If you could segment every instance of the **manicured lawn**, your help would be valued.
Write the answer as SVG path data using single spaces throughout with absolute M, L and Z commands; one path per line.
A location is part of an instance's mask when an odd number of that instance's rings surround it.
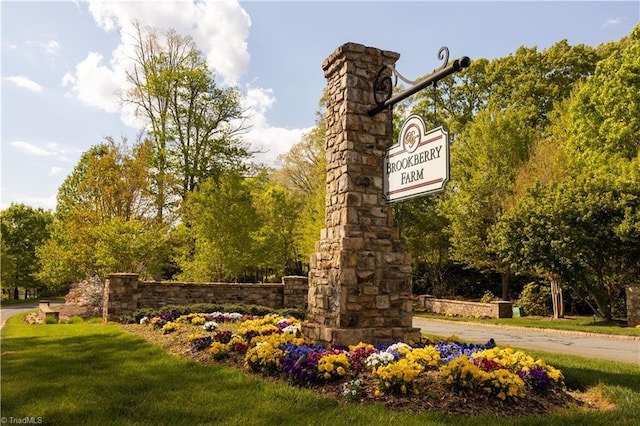
M 506 318 L 500 319 L 481 319 L 469 317 L 446 317 L 442 315 L 429 314 L 417 312 L 414 314 L 421 317 L 463 322 L 474 322 L 486 324 L 491 324 L 538 328 L 579 331 L 588 333 L 611 334 L 617 335 L 640 336 L 640 328 L 624 327 L 615 322 L 608 323 L 600 318 L 586 317 L 569 317 L 557 320 L 547 318 L 533 317 Z
M 391 411 L 380 405 L 366 406 L 338 402 L 306 390 L 259 378 L 234 369 L 218 366 L 207 366 L 168 354 L 159 348 L 125 332 L 117 325 L 86 323 L 30 326 L 21 324 L 19 316 L 9 320 L 3 331 L 1 367 L 1 400 L 2 416 L 8 418 L 41 417 L 45 424 L 68 425 L 156 425 L 160 424 L 183 425 L 208 424 L 241 425 L 432 425 L 441 424 L 496 425 L 505 424 L 505 420 L 487 417 L 457 418 L 436 413 L 414 414 Z M 583 389 L 603 395 L 617 405 L 615 409 L 599 412 L 566 409 L 547 418 L 535 417 L 518 420 L 518 424 L 558 425 L 563 424 L 636 424 L 640 414 L 640 366 L 538 352 L 526 351 L 565 371 L 568 387 Z

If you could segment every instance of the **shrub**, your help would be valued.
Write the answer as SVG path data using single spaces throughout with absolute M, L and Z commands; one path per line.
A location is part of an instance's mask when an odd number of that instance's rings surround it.
M 84 320 L 82 317 L 78 316 L 70 316 L 66 321 L 67 324 L 75 324 L 84 322 Z
M 46 316 L 44 320 L 44 323 L 47 324 L 56 324 L 58 323 L 58 319 L 56 317 L 52 316 Z
M 480 301 L 482 303 L 490 303 L 494 301 L 498 301 L 499 299 L 498 297 L 494 295 L 491 291 L 487 290 L 486 290 L 483 295 Z
M 89 308 L 91 315 L 98 316 L 102 316 L 104 288 L 104 282 L 97 276 L 91 276 L 78 283 L 72 284 L 70 290 L 65 298 L 65 302 L 67 305 L 71 305 Z
M 523 308 L 526 315 L 530 315 L 545 316 L 550 314 L 551 312 L 549 305 L 551 301 L 551 292 L 549 287 L 543 286 L 533 282 L 526 284 L 516 301 L 516 305 Z

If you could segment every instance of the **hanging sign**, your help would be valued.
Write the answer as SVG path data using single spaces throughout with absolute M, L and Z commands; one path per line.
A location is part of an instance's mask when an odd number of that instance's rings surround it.
M 398 143 L 388 149 L 383 159 L 383 195 L 388 203 L 419 197 L 444 190 L 446 184 L 449 179 L 449 153 L 448 134 L 442 126 L 432 130 L 426 131 L 425 122 L 417 115 L 412 115 L 405 120 L 400 131 Z

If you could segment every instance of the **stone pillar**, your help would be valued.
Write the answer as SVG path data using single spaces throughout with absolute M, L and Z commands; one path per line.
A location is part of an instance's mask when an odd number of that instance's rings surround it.
M 294 308 L 306 310 L 308 306 L 307 302 L 308 292 L 308 277 L 302 276 L 285 276 L 282 278 L 283 288 L 283 308 Z
M 627 327 L 636 327 L 640 325 L 640 285 L 630 285 L 625 287 L 626 295 L 627 319 Z
M 130 273 L 117 273 L 108 275 L 105 284 L 103 302 L 103 322 L 114 321 L 118 321 L 124 316 L 132 314 L 138 307 L 139 294 L 138 289 L 139 275 Z
M 408 340 L 419 336 L 419 329 L 412 327 L 411 260 L 401 245 L 398 229 L 393 226 L 392 209 L 383 199 L 382 164 L 383 155 L 392 142 L 392 111 L 386 110 L 372 117 L 366 113 L 375 106 L 373 94 L 373 82 L 382 65 L 392 65 L 399 59 L 399 54 L 348 42 L 341 46 L 324 61 L 323 68 L 327 82 L 327 120 L 326 151 L 327 165 L 325 225 L 310 262 L 308 302 L 308 319 L 304 326 L 304 334 L 311 342 L 347 345 L 362 341 L 370 343 L 388 343 Z

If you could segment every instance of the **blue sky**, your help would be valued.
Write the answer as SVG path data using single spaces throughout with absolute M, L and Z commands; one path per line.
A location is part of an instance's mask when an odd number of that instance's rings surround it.
M 244 104 L 252 114 L 252 127 L 245 139 L 255 147 L 267 151 L 255 159 L 272 165 L 277 155 L 286 152 L 312 126 L 325 83 L 321 67 L 323 60 L 342 43 L 355 42 L 401 53 L 396 69 L 412 80 L 438 67 L 437 52 L 442 45 L 449 46 L 451 57 L 492 58 L 510 55 L 520 46 L 537 46 L 540 51 L 565 38 L 571 44 L 595 45 L 624 37 L 640 20 L 640 1 L 556 2 L 415 1 L 411 2 L 366 1 L 340 2 L 215 0 L 207 1 L 149 1 L 67 1 L 45 2 L 21 1 L 1 3 L 1 115 L 2 163 L 0 209 L 13 202 L 53 209 L 58 188 L 84 151 L 107 136 L 135 138 L 139 124 L 127 109 L 120 106 L 114 92 L 123 86 L 122 74 L 127 62 L 121 59 L 128 48 L 124 35 L 131 19 L 138 19 L 142 24 L 192 35 L 205 55 L 220 84 L 238 86 L 244 94 Z

